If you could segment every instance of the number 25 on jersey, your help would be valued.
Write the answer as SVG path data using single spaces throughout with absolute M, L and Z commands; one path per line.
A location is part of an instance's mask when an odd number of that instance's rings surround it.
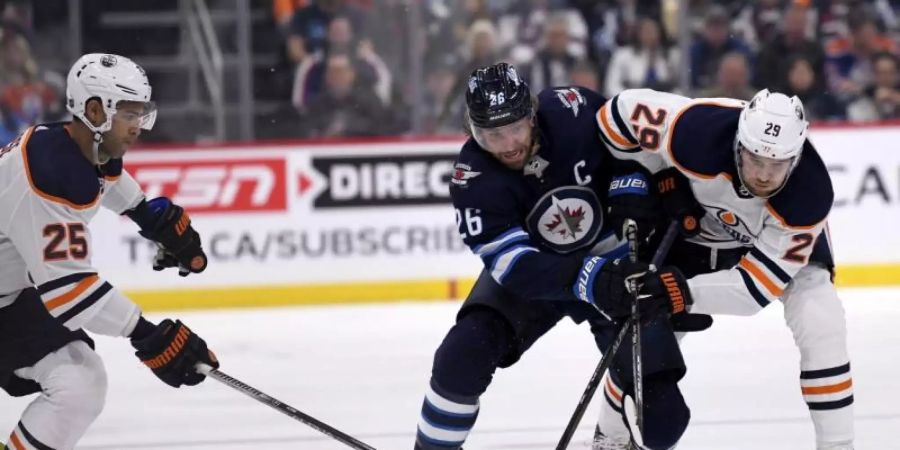
M 88 253 L 88 244 L 85 234 L 85 227 L 83 223 L 54 223 L 44 227 L 43 232 L 43 236 L 49 240 L 43 250 L 44 261 L 57 261 L 71 259 L 83 259 L 87 257 Z

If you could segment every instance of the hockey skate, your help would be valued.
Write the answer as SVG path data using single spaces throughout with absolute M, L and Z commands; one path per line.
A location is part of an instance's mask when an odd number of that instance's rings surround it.
M 637 448 L 633 446 L 629 436 L 607 436 L 602 433 L 598 426 L 595 430 L 595 434 L 593 440 L 591 450 L 634 450 Z

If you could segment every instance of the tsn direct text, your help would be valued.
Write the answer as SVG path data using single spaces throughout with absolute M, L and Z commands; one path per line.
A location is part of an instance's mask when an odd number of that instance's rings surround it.
M 286 211 L 287 205 L 286 162 L 284 158 L 244 158 L 231 160 L 205 161 L 190 161 L 140 162 L 128 163 L 126 167 L 146 193 L 147 198 L 167 196 L 193 213 L 268 212 Z

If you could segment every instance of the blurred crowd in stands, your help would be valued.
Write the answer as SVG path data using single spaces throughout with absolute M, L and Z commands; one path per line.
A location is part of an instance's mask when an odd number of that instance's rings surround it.
M 900 119 L 900 47 L 897 3 L 888 0 L 275 0 L 265 0 L 264 7 L 280 37 L 279 66 L 287 73 L 282 100 L 290 136 L 255 136 L 316 138 L 411 134 L 459 134 L 462 130 L 463 93 L 468 74 L 475 68 L 502 60 L 517 64 L 535 93 L 547 87 L 575 84 L 612 96 L 623 89 L 645 87 L 697 97 L 750 98 L 757 89 L 765 87 L 800 97 L 813 120 L 865 122 Z M 30 123 L 64 118 L 64 78 L 58 73 L 43 70 L 30 51 L 35 38 L 32 1 L 0 0 L 0 142 L 4 142 Z M 678 46 L 679 26 L 687 26 L 687 44 Z M 678 24 L 679 10 L 687 6 L 688 23 Z

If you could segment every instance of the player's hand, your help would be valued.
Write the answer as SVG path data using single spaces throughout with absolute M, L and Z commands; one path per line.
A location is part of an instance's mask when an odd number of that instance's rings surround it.
M 135 354 L 142 362 L 150 368 L 155 375 L 168 385 L 178 388 L 182 385 L 193 386 L 203 381 L 206 377 L 195 370 L 196 364 L 202 362 L 215 368 L 219 368 L 219 363 L 214 353 L 208 349 L 205 341 L 189 329 L 180 321 L 173 322 L 169 318 L 162 322 L 148 335 L 140 339 L 132 339 L 131 344 L 137 350 Z
M 630 316 L 634 295 L 629 290 L 629 282 L 639 282 L 650 270 L 650 265 L 640 262 L 631 262 L 628 258 L 609 260 L 597 256 L 585 258 L 574 287 L 574 294 L 581 300 L 592 304 L 602 313 L 611 319 L 618 320 Z
M 626 175 L 614 176 L 610 183 L 607 195 L 607 214 L 611 224 L 617 235 L 621 240 L 622 226 L 624 219 L 634 220 L 638 226 L 639 234 L 638 239 L 643 242 L 652 233 L 655 224 L 659 222 L 664 216 L 657 199 L 650 189 L 647 175 L 642 172 L 638 171 Z
M 696 236 L 700 231 L 700 220 L 705 214 L 705 208 L 698 202 L 693 194 L 689 181 L 681 172 L 674 168 L 669 168 L 654 174 L 654 183 L 663 209 L 667 216 L 678 223 L 682 234 L 687 237 Z
M 40 384 L 33 380 L 19 377 L 14 374 L 10 374 L 6 381 L 0 381 L 0 388 L 4 389 L 10 396 L 17 397 L 30 395 L 34 393 L 41 392 L 42 388 Z
M 162 270 L 169 267 L 179 267 L 179 275 L 185 276 L 191 273 L 199 273 L 204 271 L 208 263 L 207 257 L 202 248 L 200 236 L 192 226 L 190 218 L 183 208 L 172 203 L 168 198 L 161 197 L 148 201 L 142 215 L 150 215 L 154 220 L 145 220 L 138 222 L 141 226 L 140 235 L 157 243 L 162 247 L 155 257 L 153 266 L 154 270 Z

